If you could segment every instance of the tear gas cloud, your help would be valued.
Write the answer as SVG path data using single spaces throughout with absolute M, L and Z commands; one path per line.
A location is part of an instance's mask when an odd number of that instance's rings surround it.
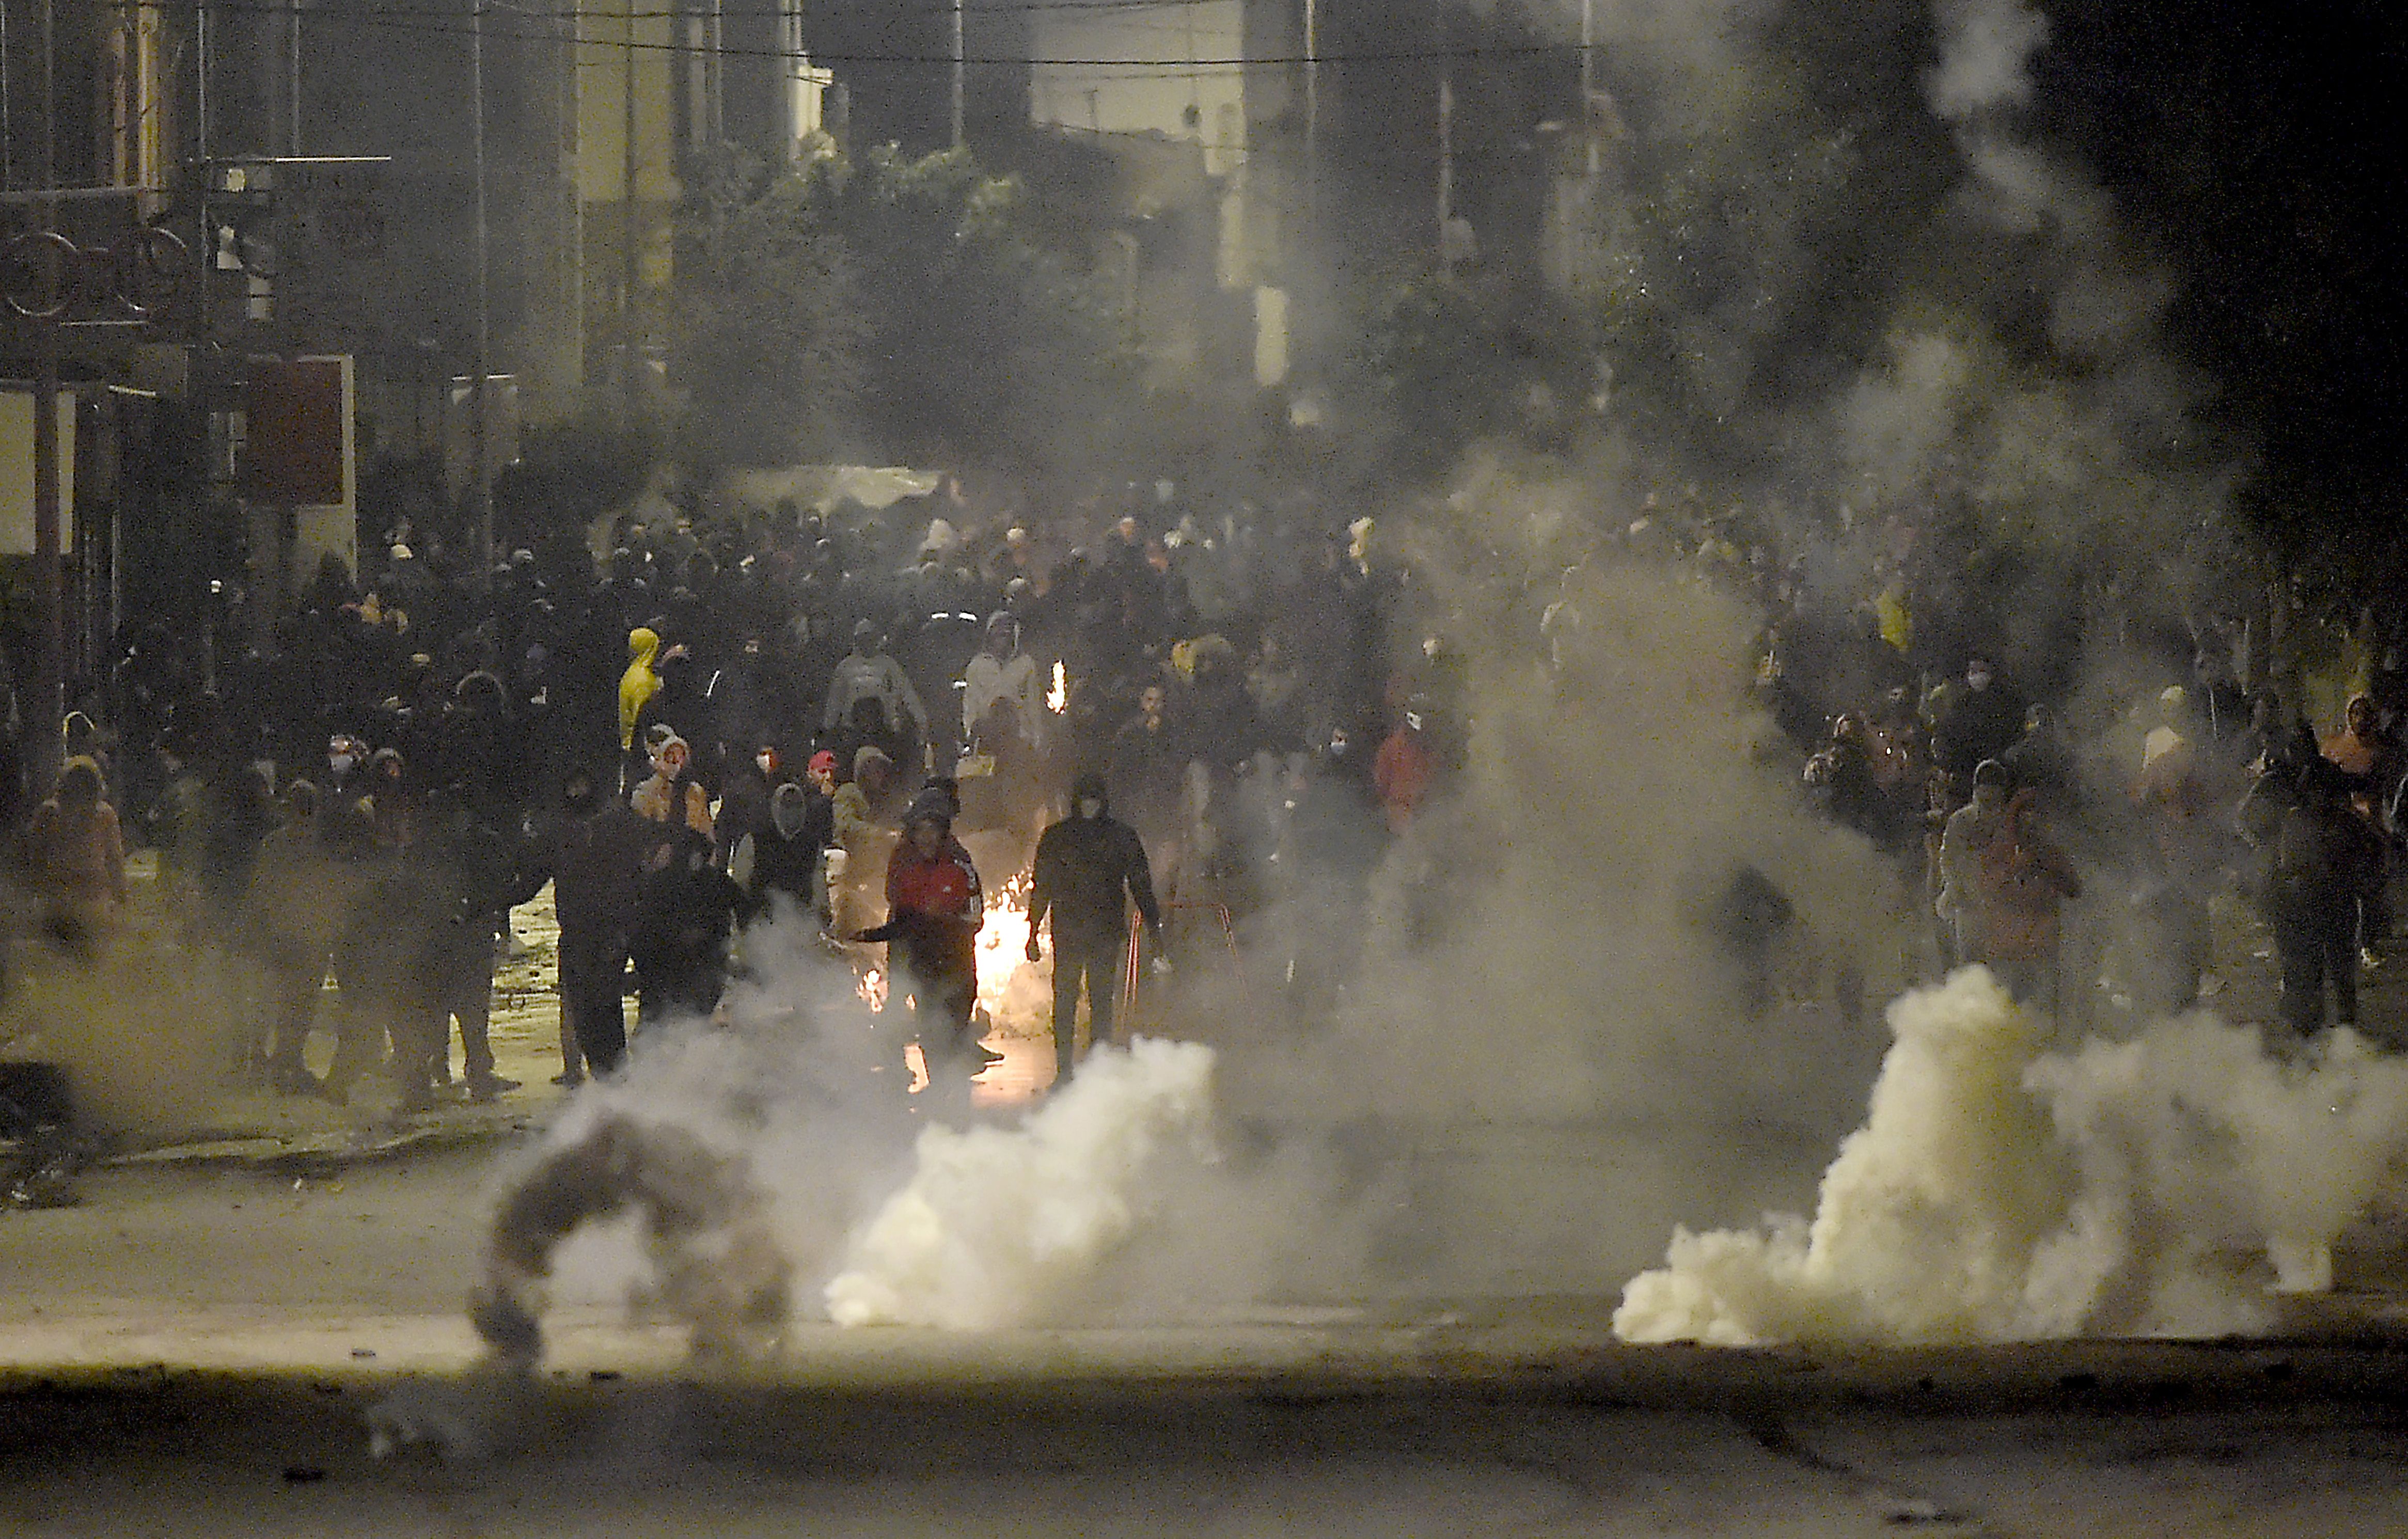
M 2155 1024 L 2137 1039 L 2041 1052 L 2046 1022 L 2017 1009 L 1984 969 L 1969 968 L 1891 1006 L 1894 1042 L 1866 1117 L 1825 1174 L 1815 1216 L 1776 1215 L 1754 1231 L 1675 1232 L 1665 1265 L 1630 1282 L 1614 1326 L 1627 1339 L 1748 1345 L 1782 1340 L 1838 1344 L 2006 1341 L 2083 1334 L 2215 1335 L 2262 1331 L 2273 1321 L 2262 1286 L 2314 1291 L 2331 1285 L 2331 1246 L 2408 1147 L 2408 1063 L 2374 1055 L 2354 1033 L 2339 1031 L 2305 1063 L 2270 1059 L 2258 1033 L 2199 1014 Z
M 861 1068 L 855 1017 L 808 962 L 770 962 L 738 1005 L 735 1045 L 652 1050 L 552 1133 L 533 1169 L 612 1152 L 626 1127 L 693 1133 L 708 1158 L 661 1162 L 733 1214 L 650 1231 L 655 1250 L 774 1249 L 788 1306 L 803 1316 L 978 1326 L 1208 1315 L 1268 1297 L 1608 1290 L 1636 1273 L 1676 1225 L 1799 1208 L 1834 1143 L 1813 1218 L 1677 1233 L 1665 1266 L 1631 1283 L 1617 1324 L 1634 1339 L 2000 1340 L 2093 1331 L 2223 1332 L 2261 1321 L 2250 1267 L 2312 1287 L 2408 1127 L 2400 1072 L 2344 1035 L 2302 1067 L 2269 1058 L 2252 1033 L 2197 1016 L 2150 1025 L 2133 1040 L 2056 1049 L 1976 972 L 1893 1005 L 1891 1044 L 1836 1011 L 1761 1015 L 1748 983 L 1768 967 L 1828 998 L 1845 976 L 1884 995 L 1912 979 L 1919 898 L 1868 846 L 1812 816 L 1746 692 L 1750 615 L 1726 590 L 1748 552 L 1670 551 L 1647 493 L 1694 477 L 1736 490 L 1826 591 L 1870 598 L 1895 524 L 1937 508 L 2016 562 L 1962 577 L 1974 640 L 2092 700 L 2121 696 L 2134 661 L 2082 626 L 2102 599 L 2147 620 L 2216 608 L 2233 562 L 2223 517 L 2243 460 L 2198 423 L 2203 387 L 2160 343 L 2172 284 L 2093 180 L 2029 129 L 2043 20 L 2016 0 L 1943 0 L 1930 12 L 1883 7 L 1878 23 L 1930 44 L 1908 79 L 1950 164 L 1933 207 L 1903 209 L 1868 160 L 1835 150 L 1836 192 L 1754 234 L 1799 258 L 1673 319 L 1682 368 L 1735 452 L 1715 463 L 1612 412 L 1575 450 L 1545 460 L 1484 448 L 1441 494 L 1381 509 L 1379 539 L 1410 571 L 1398 650 L 1430 637 L 1459 673 L 1467 736 L 1457 793 L 1429 810 L 1369 877 L 1366 921 L 1341 936 L 1309 895 L 1275 906 L 1242 937 L 1250 976 L 1282 976 L 1317 947 L 1358 949 L 1361 967 L 1297 1019 L 1224 990 L 1209 1018 L 1184 1023 L 1213 1059 L 1155 1046 L 1117 1061 L 1015 1129 L 925 1130 L 839 1093 Z M 1775 67 L 1778 7 L 1695 2 L 1598 7 L 1635 134 L 1754 143 L 1781 126 L 1750 93 L 1707 88 L 1717 71 Z M 1858 237 L 1903 220 L 1889 291 L 1845 327 L 1783 326 L 1824 304 L 1813 219 Z M 1750 872 L 1787 905 L 1770 940 L 1717 927 L 1716 908 Z M 587 1254 L 670 1293 L 682 1262 L 617 1244 Z M 498 1290 L 533 1302 L 536 1251 L 496 1234 Z M 1191 1141 L 1208 1122 L 1226 1159 L 1199 1164 Z M 687 1311 L 738 1305 L 689 1288 Z

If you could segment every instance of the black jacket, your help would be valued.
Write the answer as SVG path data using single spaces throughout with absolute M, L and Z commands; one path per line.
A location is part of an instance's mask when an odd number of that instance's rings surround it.
M 1111 818 L 1108 810 L 1092 819 L 1073 816 L 1049 826 L 1040 837 L 1035 852 L 1030 919 L 1032 933 L 1052 913 L 1056 943 L 1091 946 L 1115 941 L 1125 935 L 1125 898 L 1133 898 L 1148 927 L 1158 931 L 1161 919 L 1147 857 L 1140 838 L 1132 828 Z

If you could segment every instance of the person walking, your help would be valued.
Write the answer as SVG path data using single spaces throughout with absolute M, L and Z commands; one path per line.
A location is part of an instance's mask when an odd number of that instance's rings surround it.
M 588 1071 L 596 1077 L 615 1072 L 624 1058 L 626 1045 L 623 988 L 649 830 L 646 822 L 617 798 L 602 796 L 593 774 L 581 768 L 570 771 L 564 783 L 564 817 L 544 866 L 552 881 L 559 929 L 559 969 L 562 1009 Z M 528 879 L 541 880 L 533 869 Z
M 2358 902 L 2369 871 L 2379 866 L 2383 853 L 2375 835 L 2351 805 L 2353 786 L 2347 772 L 2310 751 L 2290 751 L 2272 761 L 2243 804 L 2239 819 L 2243 834 L 2259 852 L 2262 912 L 2275 941 L 2281 975 L 2281 1019 L 2303 1038 L 2326 1025 L 2326 983 L 2330 982 L 2336 1024 L 2358 1025 L 2358 949 L 2357 944 Z
M 1162 926 L 1161 913 L 1142 841 L 1131 827 L 1111 818 L 1104 778 L 1091 772 L 1073 782 L 1071 815 L 1049 826 L 1039 839 L 1034 858 L 1026 954 L 1031 962 L 1041 959 L 1040 934 L 1052 918 L 1054 1021 L 1057 1086 L 1071 1080 L 1076 1059 L 1076 1015 L 1082 987 L 1088 1002 L 1091 1047 L 1111 1041 L 1114 1024 L 1114 999 L 1127 938 L 1126 909 L 1132 900 L 1158 948 Z
M 985 1067 L 971 1028 L 977 993 L 975 937 L 983 921 L 983 895 L 975 865 L 952 836 L 951 817 L 939 797 L 923 795 L 906 811 L 902 839 L 890 859 L 885 884 L 889 916 L 884 924 L 849 937 L 856 943 L 889 942 L 895 988 L 914 1000 L 918 1037 L 932 1087 L 944 1078 L 966 1080 Z

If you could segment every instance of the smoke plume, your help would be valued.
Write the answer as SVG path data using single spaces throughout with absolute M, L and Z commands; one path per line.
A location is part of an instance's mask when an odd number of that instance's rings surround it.
M 1755 1231 L 1675 1232 L 1664 1267 L 1630 1281 L 1614 1329 L 1630 1341 L 1876 1343 L 2006 1341 L 2090 1333 L 2206 1335 L 2264 1329 L 2266 1284 L 2300 1290 L 2329 1286 L 2331 1245 L 2408 1144 L 2408 1064 L 2374 1056 L 2346 1030 L 2298 1064 L 2267 1056 L 2258 1033 L 2197 1015 L 2160 1024 L 2131 1043 L 2089 1042 L 2074 1053 L 2039 1053 L 2045 1025 L 2016 1008 L 1985 970 L 1971 967 L 1891 1006 L 1895 1037 L 1864 1122 L 1826 1172 L 1814 1218 L 1779 1214 Z
M 1210 1110 L 1212 1053 L 1197 1045 L 1139 1038 L 1127 1052 L 1102 1048 L 1084 1062 L 1075 1081 L 1013 1129 L 927 1127 L 919 1136 L 916 1171 L 851 1241 L 846 1267 L 824 1290 L 828 1317 L 839 1325 L 919 1324 L 966 1330 L 1053 1322 L 1109 1254 L 1128 1241 L 1154 1208 L 1166 1160 L 1202 1149 Z

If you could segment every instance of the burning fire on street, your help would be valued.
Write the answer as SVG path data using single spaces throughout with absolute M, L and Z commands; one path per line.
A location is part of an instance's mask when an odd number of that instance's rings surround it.
M 1031 932 L 1029 914 L 1032 874 L 1024 870 L 988 892 L 983 923 L 977 941 L 978 1000 L 981 1009 L 1000 1028 L 1012 1034 L 1032 1034 L 1045 1028 L 1050 1020 L 1050 948 L 1040 936 L 1040 951 L 1046 960 L 1031 964 L 1025 954 Z
M 1031 931 L 1029 917 L 1031 874 L 1024 870 L 988 891 L 976 949 L 979 1009 L 996 1025 L 1013 1035 L 1043 1032 L 1051 1019 L 1050 946 L 1040 938 L 1040 962 L 1027 962 L 1025 950 Z M 854 991 L 873 1015 L 884 1012 L 892 995 L 892 979 L 884 969 L 873 965 L 864 971 Z

